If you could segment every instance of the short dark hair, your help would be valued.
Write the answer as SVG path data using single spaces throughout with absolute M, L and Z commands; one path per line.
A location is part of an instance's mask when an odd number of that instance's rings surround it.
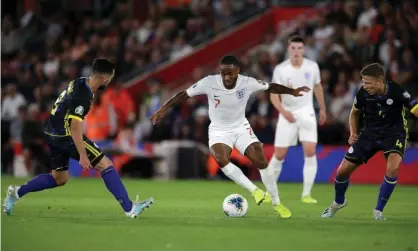
M 293 42 L 297 42 L 305 44 L 305 41 L 301 36 L 297 35 L 293 35 L 288 38 L 288 42 L 289 44 Z
M 220 60 L 220 64 L 229 65 L 233 65 L 239 67 L 240 67 L 240 64 L 238 60 L 235 56 L 231 55 L 227 55 L 225 56 Z
M 108 59 L 104 58 L 96 58 L 93 63 L 92 68 L 93 73 L 106 74 L 112 74 L 115 69 L 115 63 Z
M 385 72 L 383 66 L 378 63 L 373 63 L 368 65 L 367 65 L 360 71 L 360 75 L 362 76 L 366 76 L 383 79 L 385 78 Z

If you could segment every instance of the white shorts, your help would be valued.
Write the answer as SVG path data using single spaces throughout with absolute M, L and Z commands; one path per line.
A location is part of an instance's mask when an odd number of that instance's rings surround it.
M 216 144 L 221 143 L 227 145 L 232 148 L 234 147 L 243 155 L 245 155 L 245 151 L 247 147 L 256 142 L 260 142 L 259 141 L 249 124 L 245 126 L 241 126 L 236 129 L 227 131 L 221 131 L 209 130 L 209 148 Z
M 302 142 L 310 142 L 317 143 L 317 122 L 314 110 L 310 109 L 303 108 L 292 112 L 296 120 L 296 123 L 290 123 L 281 113 L 279 116 L 276 128 L 275 139 L 274 147 L 287 147 L 296 145 L 298 139 Z

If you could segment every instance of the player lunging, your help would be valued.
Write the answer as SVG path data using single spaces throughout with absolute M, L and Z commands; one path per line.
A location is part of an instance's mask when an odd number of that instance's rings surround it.
M 306 87 L 302 87 L 295 89 L 272 83 L 272 84 L 239 74 L 240 69 L 238 60 L 233 56 L 224 56 L 220 62 L 220 74 L 208 76 L 202 79 L 186 90 L 178 93 L 159 109 L 151 118 L 154 124 L 160 120 L 167 112 L 171 107 L 184 101 L 190 97 L 198 95 L 207 95 L 209 106 L 209 115 L 211 122 L 209 129 L 209 144 L 212 155 L 225 174 L 239 185 L 251 192 L 257 204 L 271 201 L 276 212 L 283 218 L 287 218 L 291 217 L 291 212 L 279 202 L 278 190 L 272 170 L 267 168 L 268 164 L 263 151 L 261 144 L 252 130 L 249 123 L 245 117 L 245 108 L 250 95 L 254 92 L 262 90 L 273 93 L 288 94 L 295 96 L 302 96 L 301 92 L 308 92 L 310 89 Z M 244 155 L 259 169 L 262 180 L 271 196 L 255 186 L 242 172 L 237 166 L 230 162 L 230 155 L 234 146 Z
M 275 145 L 275 152 L 269 163 L 269 167 L 275 170 L 275 176 L 277 181 L 282 170 L 282 166 L 288 151 L 288 146 L 296 145 L 298 137 L 301 142 L 304 153 L 303 182 L 303 189 L 301 199 L 303 203 L 318 203 L 311 195 L 311 192 L 315 179 L 317 171 L 316 146 L 317 140 L 317 123 L 313 106 L 313 94 L 314 92 L 320 107 L 320 111 L 319 124 L 322 125 L 326 119 L 326 111 L 324 99 L 323 89 L 321 84 L 319 67 L 317 63 L 303 57 L 304 51 L 304 40 L 298 36 L 289 37 L 288 44 L 288 51 L 290 58 L 277 66 L 274 71 L 272 81 L 273 82 L 295 88 L 304 85 L 314 90 L 300 98 L 295 98 L 288 95 L 280 95 L 272 93 L 270 97 L 273 104 L 280 113 L 276 128 Z
M 379 151 L 384 151 L 384 155 L 387 161 L 386 174 L 380 188 L 376 207 L 373 211 L 373 218 L 377 220 L 384 220 L 383 211 L 396 185 L 398 170 L 403 159 L 407 142 L 408 134 L 405 116 L 406 109 L 410 110 L 412 114 L 418 117 L 418 104 L 416 100 L 412 99 L 409 93 L 404 90 L 397 84 L 391 81 L 385 81 L 385 75 L 383 67 L 376 63 L 368 65 L 362 69 L 361 73 L 363 85 L 359 90 L 356 95 L 349 120 L 351 134 L 349 140 L 350 147 L 338 169 L 334 184 L 335 188 L 335 201 L 323 212 L 322 217 L 327 218 L 332 217 L 340 209 L 347 205 L 345 194 L 349 184 L 349 178 L 352 173 L 357 167 L 366 162 Z M 359 131 L 359 121 L 362 113 L 364 127 Z
M 65 185 L 69 178 L 69 158 L 79 159 L 80 166 L 85 169 L 94 168 L 101 173 L 101 176 L 107 188 L 121 205 L 126 215 L 131 218 L 136 218 L 142 211 L 153 203 L 153 197 L 141 202 L 138 201 L 133 203 L 129 198 L 126 190 L 116 170 L 114 169 L 113 164 L 101 151 L 98 147 L 82 134 L 82 121 L 88 112 L 92 103 L 94 95 L 98 90 L 102 90 L 107 86 L 114 76 L 115 67 L 114 63 L 106 59 L 96 59 L 92 66 L 93 74 L 88 78 L 80 78 L 70 82 L 68 88 L 62 92 L 55 103 L 46 126 L 45 131 L 48 143 L 51 149 L 52 163 L 53 168 L 52 173 L 42 174 L 34 178 L 25 184 L 20 186 L 9 186 L 7 192 L 3 207 L 4 211 L 7 215 L 11 214 L 13 208 L 17 201 L 30 192 L 36 192 Z

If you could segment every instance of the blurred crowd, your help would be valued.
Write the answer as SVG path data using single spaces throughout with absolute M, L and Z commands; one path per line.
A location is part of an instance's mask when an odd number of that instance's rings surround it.
M 237 1 L 216 0 L 212 1 L 192 1 L 190 5 L 171 9 L 161 1 L 151 4 L 147 20 L 141 22 L 129 16 L 129 6 L 124 3 L 118 3 L 113 14 L 104 19 L 70 17 L 60 13 L 47 19 L 29 11 L 18 21 L 6 15 L 2 23 L 2 159 L 3 167 L 7 167 L 10 163 L 15 142 L 23 142 L 24 147 L 42 163 L 47 159 L 39 149 L 46 149 L 43 140 L 42 125 L 58 95 L 66 88 L 69 81 L 79 76 L 88 76 L 91 71 L 90 64 L 95 57 L 101 56 L 114 59 L 118 66 L 116 81 L 102 94 L 97 97 L 85 122 L 85 134 L 103 147 L 111 143 L 127 150 L 142 149 L 142 142 L 157 141 L 168 139 L 192 139 L 207 146 L 209 122 L 206 97 L 191 98 L 173 110 L 163 122 L 153 128 L 148 119 L 172 94 L 159 79 L 153 79 L 148 82 L 150 89 L 141 100 L 134 100 L 122 87 L 123 81 L 135 75 L 152 71 L 161 63 L 178 59 L 192 52 L 194 47 L 252 15 L 247 13 L 243 16 L 243 10 L 259 10 L 266 7 L 268 1 L 258 0 Z M 359 71 L 365 64 L 378 61 L 386 68 L 388 77 L 400 84 L 414 96 L 418 96 L 417 73 L 418 19 L 417 7 L 408 1 L 394 2 L 380 1 L 375 6 L 371 0 L 358 1 L 335 1 L 314 21 L 301 16 L 294 33 L 305 37 L 306 57 L 319 62 L 328 112 L 328 122 L 319 128 L 319 142 L 326 144 L 346 144 L 348 129 L 348 118 L 354 96 L 361 84 Z M 270 82 L 274 67 L 287 57 L 286 37 L 278 36 L 278 31 L 265 35 L 264 42 L 252 50 L 239 55 L 243 74 Z M 277 112 L 272 106 L 266 93 L 260 93 L 252 97 L 247 107 L 247 114 L 255 132 L 263 143 L 273 143 Z M 187 86 L 216 70 L 196 68 L 192 73 L 193 79 Z M 412 119 L 410 125 L 412 143 L 418 142 L 418 126 Z
M 367 64 L 374 62 L 380 62 L 386 69 L 388 79 L 394 80 L 418 99 L 418 56 L 416 52 L 418 48 L 418 17 L 417 6 L 408 1 L 380 1 L 375 4 L 370 0 L 361 1 L 334 1 L 313 21 L 302 15 L 297 21 L 297 29 L 288 35 L 298 34 L 305 38 L 306 53 L 304 57 L 317 61 L 320 67 L 322 83 L 324 91 L 328 118 L 326 124 L 318 128 L 319 132 L 319 142 L 323 144 L 346 144 L 349 134 L 348 119 L 355 94 L 361 85 L 360 70 Z M 240 55 L 241 69 L 243 74 L 267 81 L 271 81 L 272 73 L 276 65 L 287 58 L 287 36 L 279 37 L 280 31 L 266 35 L 262 44 L 250 51 Z M 201 132 L 194 125 L 208 123 L 206 103 L 205 98 L 196 98 L 189 101 L 179 109 L 179 115 L 173 120 L 167 121 L 165 130 L 160 131 L 171 131 L 171 136 L 179 138 L 191 138 L 205 143 L 207 139 L 206 132 Z M 247 114 L 254 131 L 263 143 L 274 143 L 274 132 L 278 115 L 269 100 L 268 93 L 259 93 L 253 97 L 247 107 Z M 409 117 L 410 144 L 418 144 L 418 124 L 415 119 Z M 205 75 L 214 72 L 197 69 L 193 74 L 195 81 Z M 176 121 L 181 124 L 180 129 L 171 126 Z M 315 103 L 316 109 L 319 113 L 319 105 Z M 194 114 L 194 118 L 188 115 Z
M 6 13 L 2 13 L 1 49 L 2 59 L 1 67 L 2 93 L 2 148 L 6 151 L 13 148 L 13 142 L 24 142 L 27 149 L 27 142 L 21 139 L 27 127 L 12 127 L 18 122 L 23 125 L 26 120 L 35 120 L 40 127 L 38 129 L 42 132 L 42 125 L 57 97 L 67 86 L 70 81 L 80 76 L 88 76 L 91 72 L 91 63 L 95 57 L 105 57 L 114 60 L 118 65 L 114 84 L 110 91 L 95 100 L 97 108 L 102 103 L 111 106 L 109 119 L 117 116 L 117 128 L 111 127 L 109 138 L 114 139 L 120 128 L 128 124 L 130 128 L 137 117 L 136 111 L 139 104 L 131 99 L 130 95 L 119 89 L 122 83 L 131 78 L 153 70 L 163 63 L 177 60 L 192 52 L 193 48 L 244 21 L 264 9 L 267 1 L 262 0 L 232 1 L 219 0 L 211 1 L 185 1 L 191 3 L 172 6 L 165 0 L 153 1 L 149 0 L 145 21 L 133 16 L 128 1 L 117 1 L 113 12 L 105 17 L 101 18 L 69 12 L 44 9 L 40 8 L 38 12 L 28 11 L 18 19 Z M 42 133 L 37 132 L 30 135 L 31 140 L 42 146 Z M 86 124 L 93 124 L 97 116 Z M 9 158 L 2 153 L 2 158 Z M 114 125 L 114 119 L 109 123 Z

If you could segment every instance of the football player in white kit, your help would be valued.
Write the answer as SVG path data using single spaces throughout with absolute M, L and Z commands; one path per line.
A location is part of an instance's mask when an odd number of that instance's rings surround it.
M 253 132 L 248 121 L 245 116 L 245 110 L 247 102 L 251 94 L 257 91 L 267 91 L 271 93 L 284 94 L 289 94 L 295 96 L 302 96 L 302 92 L 307 92 L 311 90 L 307 87 L 300 87 L 296 89 L 289 88 L 279 84 L 271 83 L 271 84 L 245 76 L 239 74 L 240 69 L 238 60 L 233 56 L 224 56 L 220 62 L 220 74 L 207 76 L 196 83 L 186 90 L 179 92 L 160 108 L 151 118 L 153 124 L 157 123 L 167 112 L 171 107 L 184 101 L 190 97 L 201 95 L 207 95 L 209 106 L 209 117 L 211 121 L 209 129 L 209 145 L 212 155 L 225 175 L 250 192 L 254 198 L 257 206 L 264 202 L 272 202 L 274 209 L 282 218 L 287 218 L 291 217 L 291 213 L 284 205 L 280 203 L 276 181 L 274 174 L 272 169 L 268 169 L 268 162 L 263 151 L 262 144 Z M 254 185 L 243 173 L 237 166 L 230 162 L 230 155 L 234 146 L 244 155 L 259 169 L 262 180 L 268 192 L 268 194 Z
M 290 58 L 276 66 L 273 73 L 273 82 L 293 88 L 301 86 L 307 86 L 313 91 L 299 98 L 295 98 L 289 95 L 285 95 L 271 94 L 270 97 L 273 104 L 280 114 L 277 123 L 275 141 L 275 152 L 269 163 L 269 167 L 275 171 L 276 182 L 279 178 L 283 163 L 288 151 L 289 147 L 297 144 L 297 138 L 301 142 L 304 153 L 303 182 L 303 190 L 301 198 L 303 203 L 313 204 L 318 202 L 311 195 L 311 190 L 314 183 L 317 171 L 316 147 L 317 141 L 317 123 L 313 103 L 313 93 L 315 93 L 320 109 L 319 124 L 322 125 L 326 119 L 326 110 L 323 89 L 321 84 L 319 67 L 316 62 L 303 57 L 304 51 L 304 39 L 298 36 L 291 36 L 288 41 L 288 52 Z

